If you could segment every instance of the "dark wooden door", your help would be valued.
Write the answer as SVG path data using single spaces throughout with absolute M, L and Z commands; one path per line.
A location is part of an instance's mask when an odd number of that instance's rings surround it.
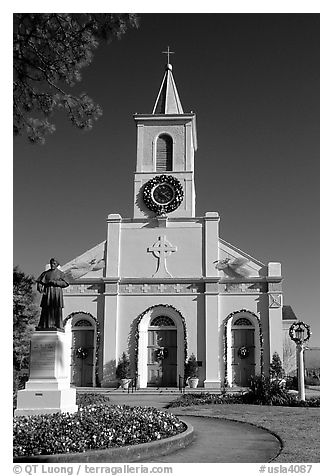
M 94 351 L 94 330 L 73 329 L 72 334 L 72 370 L 71 383 L 77 387 L 86 387 L 93 386 L 93 373 Z
M 232 361 L 233 383 L 240 386 L 249 386 L 250 378 L 255 375 L 255 356 L 254 333 L 254 329 L 232 329 Z M 240 349 L 245 348 L 245 351 L 242 356 Z
M 166 330 L 148 330 L 148 386 L 159 386 L 168 387 L 177 385 L 177 333 L 176 329 L 170 330 Z

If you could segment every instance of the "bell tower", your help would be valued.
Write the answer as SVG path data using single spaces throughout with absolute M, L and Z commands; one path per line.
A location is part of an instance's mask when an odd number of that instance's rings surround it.
M 196 117 L 193 112 L 184 113 L 173 76 L 172 65 L 167 63 L 160 88 L 151 114 L 135 114 L 134 118 L 137 128 L 137 157 L 134 181 L 134 218 L 151 217 L 162 215 L 166 215 L 174 217 L 195 217 L 194 156 L 197 149 Z

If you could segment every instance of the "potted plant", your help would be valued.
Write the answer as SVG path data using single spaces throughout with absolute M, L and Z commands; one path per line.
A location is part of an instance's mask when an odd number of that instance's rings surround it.
M 128 356 L 124 351 L 123 353 L 120 359 L 119 358 L 118 364 L 116 370 L 116 376 L 120 381 L 121 387 L 125 389 L 127 389 L 130 381 L 129 377 L 130 375 L 130 361 Z
M 192 353 L 185 365 L 185 379 L 188 383 L 190 388 L 197 388 L 198 383 L 199 381 L 198 374 L 198 370 L 199 368 L 197 360 L 194 354 Z

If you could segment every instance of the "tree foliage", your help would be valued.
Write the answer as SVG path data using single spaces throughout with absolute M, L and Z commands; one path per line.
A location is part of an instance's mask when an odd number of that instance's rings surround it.
M 270 365 L 270 371 L 271 377 L 272 377 L 276 379 L 280 378 L 283 376 L 284 372 L 280 356 L 279 355 L 277 352 L 274 352 L 272 357 L 272 361 Z
M 14 135 L 26 134 L 29 140 L 34 143 L 43 143 L 47 134 L 54 132 L 55 126 L 49 119 L 55 111 L 60 109 L 65 111 L 71 122 L 77 127 L 84 130 L 89 129 L 102 113 L 102 109 L 84 92 L 78 95 L 70 94 L 67 90 L 81 80 L 81 70 L 91 63 L 94 51 L 101 41 L 110 41 L 114 38 L 120 38 L 128 28 L 137 26 L 138 22 L 137 14 L 105 14 L 17 13 L 14 16 L 14 55 L 13 59 L 14 71 Z
M 39 315 L 38 305 L 36 303 L 36 296 L 33 288 L 35 281 L 33 277 L 25 274 L 16 266 L 13 271 L 13 360 L 14 370 L 20 371 L 22 369 L 28 367 L 29 357 L 30 336 L 38 323 Z

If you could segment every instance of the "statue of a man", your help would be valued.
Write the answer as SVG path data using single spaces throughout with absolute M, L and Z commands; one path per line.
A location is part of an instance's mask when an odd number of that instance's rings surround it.
M 63 303 L 63 296 L 62 289 L 70 285 L 66 280 L 62 271 L 58 269 L 59 263 L 55 258 L 50 258 L 50 269 L 42 273 L 37 280 L 37 288 L 40 293 L 42 293 L 41 307 L 42 309 L 39 323 L 36 330 L 50 330 L 63 329 L 62 313 Z

